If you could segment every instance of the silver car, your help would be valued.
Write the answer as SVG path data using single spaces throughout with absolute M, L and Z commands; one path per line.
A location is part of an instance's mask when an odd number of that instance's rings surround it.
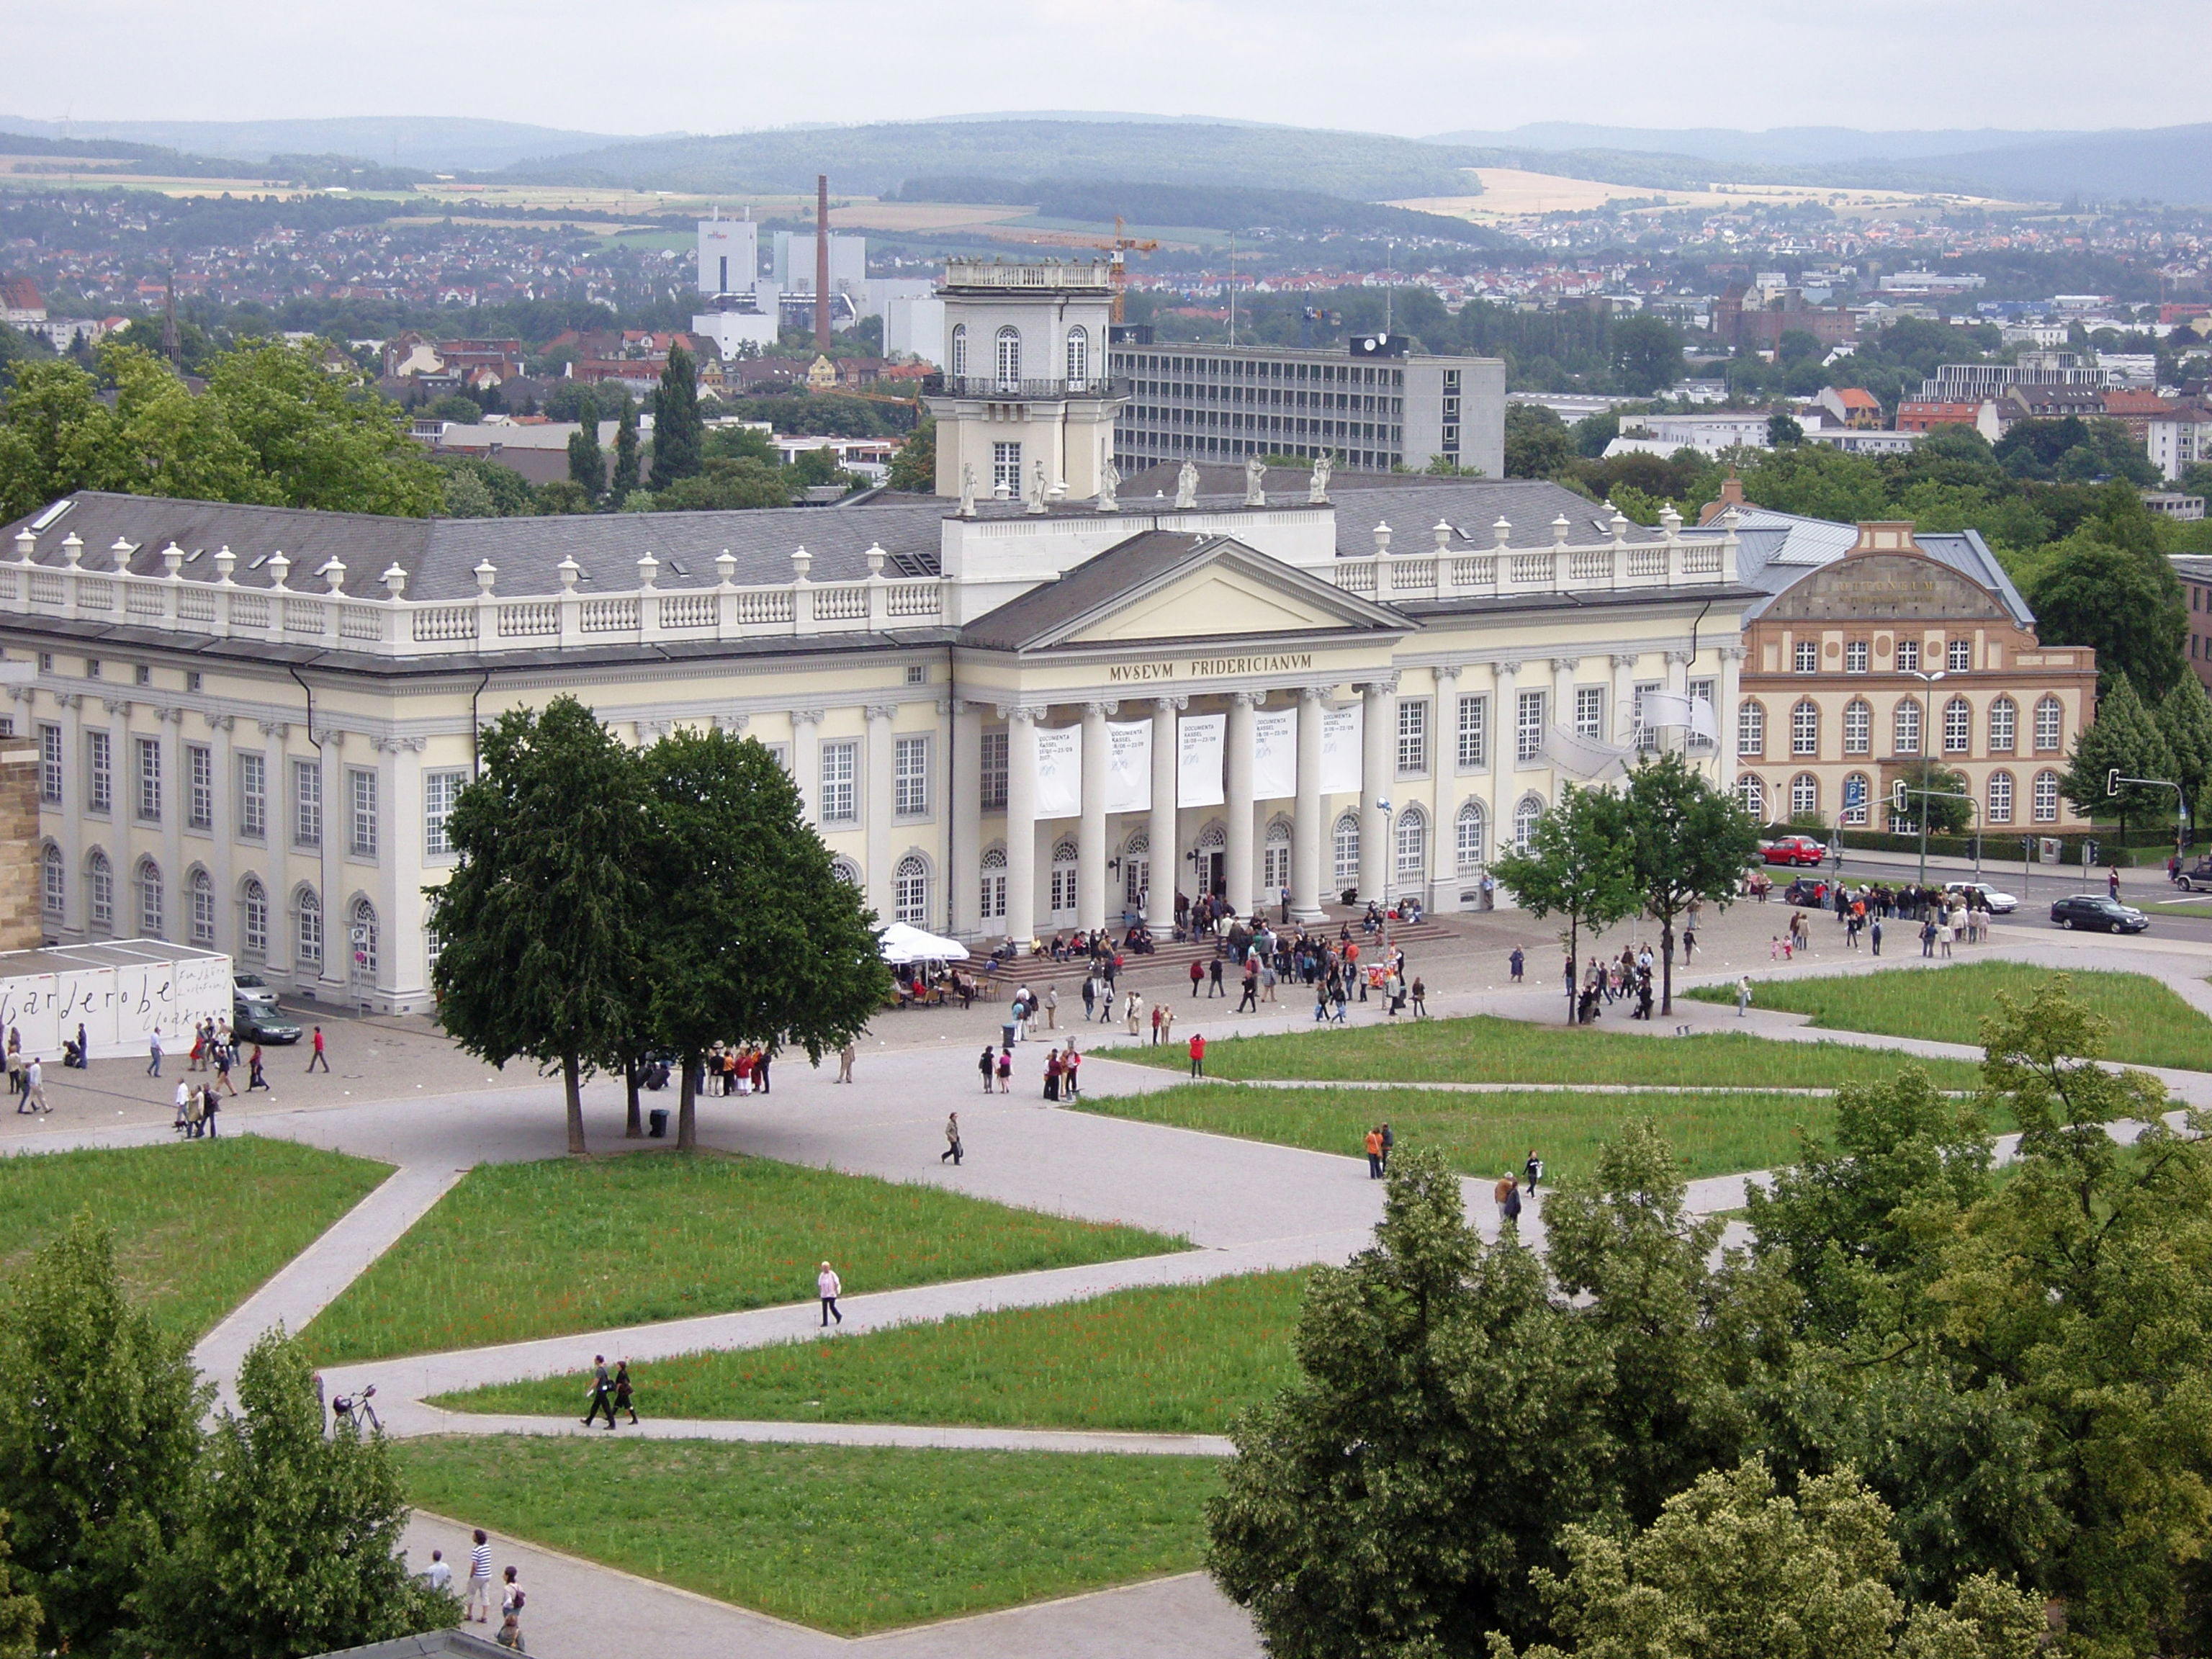
M 2014 913 L 2020 901 L 2017 896 L 1993 888 L 1984 883 L 1955 881 L 1946 884 L 1944 890 L 1948 893 L 1979 896 L 1979 901 L 1991 914 L 2004 915 Z

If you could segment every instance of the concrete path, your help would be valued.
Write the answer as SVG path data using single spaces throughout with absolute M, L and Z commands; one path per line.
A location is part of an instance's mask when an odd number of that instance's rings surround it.
M 722 1419 L 625 1420 L 614 1431 L 599 1425 L 587 1427 L 578 1419 L 512 1414 L 449 1413 L 417 1404 L 411 1410 L 423 1423 L 416 1432 L 594 1438 L 613 1434 L 622 1437 L 912 1448 L 1225 1457 L 1234 1455 L 1234 1444 L 1226 1436 L 865 1423 L 848 1424 Z

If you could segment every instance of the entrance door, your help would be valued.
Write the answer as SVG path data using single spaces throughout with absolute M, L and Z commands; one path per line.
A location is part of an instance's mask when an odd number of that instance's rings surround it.
M 1225 851 L 1212 849 L 1202 853 L 1202 865 L 1205 874 L 1204 888 L 1206 892 L 1216 897 L 1224 896 L 1226 890 L 1225 865 Z

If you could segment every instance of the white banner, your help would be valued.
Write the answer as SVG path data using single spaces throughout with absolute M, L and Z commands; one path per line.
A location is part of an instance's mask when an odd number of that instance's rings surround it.
M 1324 793 L 1359 793 L 1363 789 L 1362 742 L 1364 704 L 1356 702 L 1343 708 L 1326 709 L 1323 716 L 1321 790 Z
M 1080 729 L 1077 727 L 1039 728 L 1035 734 L 1036 767 L 1036 816 L 1042 820 L 1079 816 L 1081 810 Z
M 1152 802 L 1152 720 L 1146 720 L 1132 722 L 1108 722 L 1109 756 L 1104 810 L 1109 813 L 1149 812 Z
M 1258 802 L 1296 796 L 1297 790 L 1297 711 L 1259 711 L 1254 720 L 1253 795 Z
M 1222 805 L 1225 799 L 1223 773 L 1226 716 L 1223 713 L 1178 718 L 1178 805 L 1184 808 Z

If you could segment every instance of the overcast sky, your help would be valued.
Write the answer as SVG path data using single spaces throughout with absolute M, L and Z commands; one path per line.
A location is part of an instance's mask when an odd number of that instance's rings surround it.
M 1873 128 L 2145 126 L 2212 119 L 2212 5 L 2206 0 L 2108 0 L 2092 9 L 2054 0 L 0 0 L 0 33 L 19 53 L 0 108 L 26 117 L 214 118 L 388 114 L 477 115 L 605 131 L 725 131 L 805 121 L 852 122 L 990 110 L 1089 108 L 1196 114 L 1415 134 L 1549 119 L 1672 127 L 1832 125 Z

